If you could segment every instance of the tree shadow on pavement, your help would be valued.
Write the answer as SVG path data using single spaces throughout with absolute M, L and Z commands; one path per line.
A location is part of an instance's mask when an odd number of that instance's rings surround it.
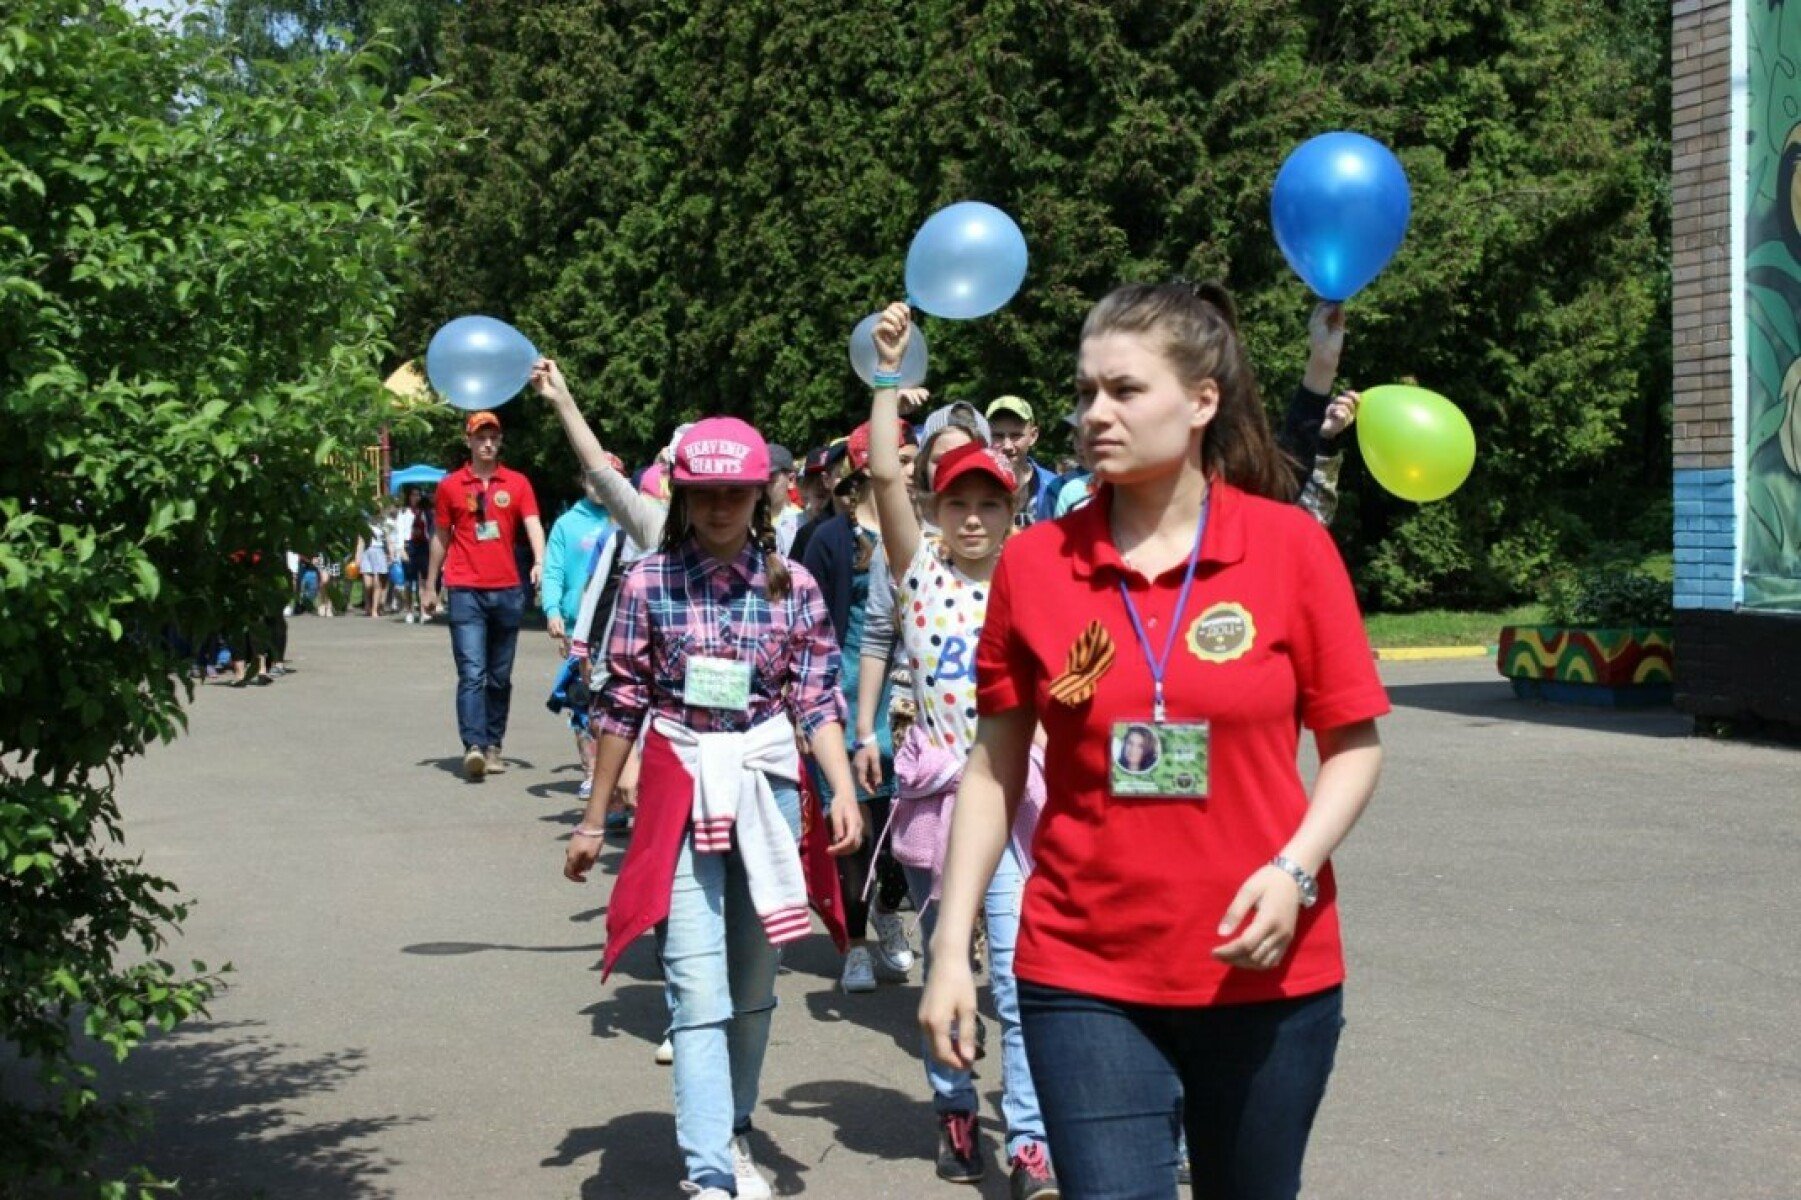
M 484 783 L 484 779 L 466 779 L 463 774 L 463 755 L 441 758 L 430 758 L 418 760 L 415 765 L 419 767 L 430 767 L 452 776 L 472 786 Z
M 401 948 L 401 953 L 431 957 L 454 957 L 492 951 L 541 954 L 585 953 L 598 955 L 605 949 L 603 944 L 533 946 L 512 944 L 464 941 L 440 941 L 410 944 Z
M 604 1125 L 569 1129 L 553 1154 L 542 1161 L 543 1167 L 567 1167 L 597 1152 L 600 1157 L 598 1173 L 585 1181 L 580 1194 L 586 1200 L 620 1200 L 631 1197 L 677 1194 L 677 1183 L 684 1175 L 681 1156 L 676 1144 L 674 1118 L 669 1111 L 637 1111 L 621 1115 Z
M 605 1125 L 570 1129 L 554 1153 L 540 1164 L 546 1167 L 566 1167 L 593 1153 L 601 1156 L 597 1172 L 582 1185 L 582 1200 L 619 1200 L 649 1196 L 673 1195 L 686 1172 L 676 1141 L 674 1116 L 666 1111 L 641 1111 L 620 1115 Z M 806 1191 L 802 1179 L 808 1167 L 784 1153 L 762 1130 L 753 1129 L 749 1136 L 753 1154 L 777 1195 L 795 1195 Z
M 590 1019 L 592 1036 L 603 1039 L 627 1038 L 643 1042 L 653 1051 L 662 1041 L 670 1020 L 661 981 L 654 983 L 636 983 L 615 988 L 607 995 L 579 1012 Z
M 365 1068 L 363 1051 L 343 1050 L 312 1055 L 252 1032 L 261 1022 L 191 1023 L 145 1042 L 124 1065 L 100 1064 L 104 1090 L 129 1094 L 154 1122 L 138 1144 L 112 1148 L 106 1156 L 121 1163 L 143 1163 L 159 1177 L 179 1180 L 181 1197 L 235 1199 L 257 1196 L 383 1197 L 392 1194 L 382 1179 L 396 1165 L 378 1150 L 383 1132 L 427 1118 L 391 1115 L 335 1121 L 310 1121 L 302 1114 L 305 1098 L 335 1090 Z
M 663 975 L 654 937 L 647 935 L 640 938 L 624 951 L 614 965 L 612 977 L 656 983 L 661 988 Z M 601 966 L 597 960 L 594 970 L 599 971 Z
M 781 1117 L 826 1120 L 834 1126 L 832 1142 L 852 1154 L 892 1161 L 915 1160 L 931 1154 L 936 1139 L 936 1122 L 930 1100 L 878 1085 L 844 1080 L 819 1080 L 796 1085 L 780 1096 L 765 1099 L 764 1106 Z
M 535 784 L 526 788 L 526 793 L 534 798 L 544 800 L 559 799 L 578 795 L 582 780 L 578 777 L 568 779 Z M 581 812 L 575 809 L 574 815 L 578 820 Z M 564 814 L 557 814 L 557 819 L 561 819 Z
M 1520 723 L 1656 738 L 1685 738 L 1693 735 L 1692 719 L 1670 708 L 1620 709 L 1552 704 L 1518 699 L 1504 679 L 1489 681 L 1464 681 L 1388 685 L 1387 692 L 1392 703 L 1397 707 L 1428 710 L 1468 718 L 1464 725 L 1474 728 Z
M 890 1038 L 899 1050 L 912 1058 L 920 1054 L 920 1032 L 917 1020 L 920 992 L 917 987 L 908 985 L 883 985 L 873 992 L 852 995 L 845 993 L 835 985 L 807 993 L 804 998 L 812 1020 L 820 1023 L 849 1022 Z

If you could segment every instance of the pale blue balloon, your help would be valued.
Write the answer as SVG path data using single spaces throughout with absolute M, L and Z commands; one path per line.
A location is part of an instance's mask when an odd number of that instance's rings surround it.
M 510 325 L 491 317 L 476 315 L 456 318 L 435 332 L 426 352 L 426 371 L 432 386 L 454 406 L 472 410 L 492 409 L 513 399 L 528 383 L 532 367 L 540 356 L 530 341 Z
M 882 313 L 871 314 L 859 322 L 853 330 L 849 342 L 850 361 L 854 372 L 867 385 L 872 386 L 877 363 L 877 353 L 873 333 Z M 902 358 L 899 371 L 901 377 L 899 387 L 910 388 L 922 385 L 927 377 L 928 349 L 923 332 L 916 324 L 911 328 L 909 341 Z
M 1362 289 L 1380 273 L 1401 245 L 1411 215 L 1410 188 L 1401 164 L 1387 147 L 1363 134 L 1341 131 L 1319 135 L 1292 151 L 1277 175 L 1271 197 L 1272 226 L 1279 247 L 1292 268 L 1322 300 L 1343 301 Z
M 944 318 L 965 319 L 986 316 L 1004 306 L 1017 292 L 1027 271 L 1027 244 L 1017 224 L 1003 211 L 980 201 L 954 203 L 932 215 L 917 232 L 909 248 L 905 276 L 909 302 L 927 313 Z

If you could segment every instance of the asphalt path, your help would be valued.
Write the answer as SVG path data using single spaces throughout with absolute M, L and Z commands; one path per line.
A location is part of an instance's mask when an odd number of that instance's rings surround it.
M 604 985 L 598 971 L 609 882 L 624 849 L 612 843 L 587 887 L 561 879 L 562 845 L 578 813 L 573 743 L 542 704 L 556 660 L 542 632 L 523 634 L 505 774 L 475 785 L 459 778 L 447 628 L 349 617 L 292 621 L 295 675 L 264 689 L 201 688 L 187 735 L 128 767 L 121 790 L 129 847 L 197 904 L 171 954 L 233 967 L 210 1015 L 148 1044 L 106 1082 L 144 1098 L 156 1124 L 137 1154 L 193 1197 L 675 1197 L 680 1176 L 667 1071 L 651 1061 L 665 1016 L 648 938 Z M 1695 739 L 1683 717 L 1550 708 L 1517 702 L 1486 661 L 1383 664 L 1396 711 L 1383 725 L 1388 767 L 1375 803 L 1338 858 L 1349 965 L 1346 1032 L 1310 1153 L 1305 1194 L 1327 1200 L 1544 1200 L 1616 1197 L 1801 1197 L 1801 757 L 1794 749 Z M 814 936 L 787 952 L 754 1143 L 780 1194 L 836 1198 L 1006 1195 L 998 1160 L 982 1189 L 955 1189 L 932 1176 L 934 1126 L 913 1027 L 916 986 L 844 996 L 830 943 Z M 986 1146 L 998 1155 L 998 1064 L 984 1072 Z

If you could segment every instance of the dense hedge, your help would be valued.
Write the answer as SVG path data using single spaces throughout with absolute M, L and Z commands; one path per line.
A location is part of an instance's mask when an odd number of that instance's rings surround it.
M 1668 9 L 1649 0 L 1480 2 L 1219 0 L 1201 6 L 1102 0 L 794 4 L 737 0 L 476 0 L 450 8 L 441 54 L 472 136 L 429 177 L 430 253 L 401 342 L 421 346 L 435 323 L 466 310 L 510 317 L 564 363 L 586 408 L 627 456 L 643 457 L 681 416 L 736 411 L 796 445 L 847 430 L 864 403 L 845 364 L 843 341 L 853 321 L 897 293 L 906 241 L 925 215 L 955 198 L 986 198 L 1017 215 L 1033 248 L 1032 270 L 1017 302 L 989 321 L 928 323 L 935 388 L 950 395 L 1028 394 L 1053 418 L 1067 409 L 1076 330 L 1087 306 L 1117 280 L 1181 275 L 1226 277 L 1239 294 L 1267 392 L 1278 400 L 1301 369 L 1308 298 L 1280 260 L 1267 225 L 1267 191 L 1285 153 L 1314 132 L 1353 127 L 1389 142 L 1407 165 L 1417 201 L 1411 235 L 1390 269 L 1354 303 L 1343 381 L 1364 386 L 1409 375 L 1455 399 L 1473 418 L 1481 444 L 1477 474 L 1453 501 L 1421 510 L 1388 498 L 1354 472 L 1340 534 L 1370 599 L 1387 607 L 1509 600 L 1594 542 L 1665 544 L 1668 372 Z M 566 460 L 543 412 L 515 419 L 513 453 L 560 481 Z

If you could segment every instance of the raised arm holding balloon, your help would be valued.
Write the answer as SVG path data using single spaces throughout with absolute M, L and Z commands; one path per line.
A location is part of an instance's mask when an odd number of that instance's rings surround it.
M 870 418 L 870 471 L 883 538 L 883 549 L 893 575 L 899 579 L 919 547 L 921 533 L 920 524 L 908 492 L 898 450 L 901 392 L 895 385 L 881 386 L 882 382 L 900 374 L 913 335 L 911 311 L 905 302 L 895 302 L 882 311 L 870 334 L 876 350 L 872 379 L 875 383 Z
M 668 509 L 633 488 L 630 480 L 613 466 L 598 438 L 581 413 L 555 360 L 540 357 L 532 367 L 529 383 L 535 393 L 548 401 L 560 420 L 566 436 L 600 502 L 633 542 L 642 547 L 656 546 L 661 539 Z
M 917 720 L 896 752 L 895 849 L 928 940 L 938 915 L 933 900 L 942 866 L 943 829 L 975 734 L 973 650 L 981 635 L 991 578 L 1012 529 L 1018 495 L 1012 467 L 994 448 L 966 439 L 932 465 L 926 448 L 929 493 L 922 503 L 939 531 L 928 539 L 909 497 L 899 455 L 897 377 L 912 332 L 909 305 L 896 302 L 883 311 L 873 333 L 878 358 L 870 417 L 871 467 L 886 556 L 896 588 L 896 612 L 930 613 L 932 618 L 901 621 L 899 635 L 911 668 L 910 683 Z M 1044 795 L 1041 772 L 1019 777 L 1028 797 L 1011 827 L 1003 821 L 999 832 L 1009 847 L 992 861 L 978 901 L 987 921 L 990 985 L 1001 1030 L 1002 1102 L 1013 1197 L 1055 1196 L 1056 1185 L 1018 1016 L 1017 991 L 1010 967 L 1039 803 Z M 984 1171 L 977 1130 L 978 1095 L 968 1062 L 951 1067 L 925 1064 L 939 1126 L 937 1174 L 948 1182 L 976 1183 Z
M 1335 439 L 1354 419 L 1355 401 L 1344 396 L 1329 399 L 1345 342 L 1346 322 L 1344 306 L 1336 302 L 1317 303 L 1309 319 L 1309 357 L 1302 380 L 1291 397 L 1278 433 L 1278 444 L 1295 460 L 1299 494 L 1298 503 L 1324 524 L 1330 524 L 1337 508 L 1337 482 L 1344 452 Z

